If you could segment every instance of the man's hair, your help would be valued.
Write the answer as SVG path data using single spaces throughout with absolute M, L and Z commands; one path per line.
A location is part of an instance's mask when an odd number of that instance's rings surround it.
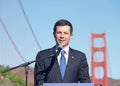
M 73 33 L 73 29 L 72 25 L 69 21 L 64 19 L 62 19 L 58 20 L 55 24 L 53 29 L 54 29 L 53 33 L 55 34 L 57 28 L 55 27 L 59 26 L 63 26 L 67 25 L 70 26 L 70 30 L 71 34 Z

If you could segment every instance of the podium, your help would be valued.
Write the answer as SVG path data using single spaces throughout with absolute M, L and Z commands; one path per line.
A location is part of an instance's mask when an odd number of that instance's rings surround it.
M 44 83 L 43 86 L 94 86 L 94 84 L 92 83 Z

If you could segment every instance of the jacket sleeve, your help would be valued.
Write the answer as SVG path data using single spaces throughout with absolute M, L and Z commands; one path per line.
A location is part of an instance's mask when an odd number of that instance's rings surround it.
M 45 77 L 44 68 L 44 63 L 42 59 L 41 61 L 41 56 L 39 52 L 36 57 L 36 61 L 34 69 L 34 86 L 42 86 L 42 85 L 44 82 Z
M 87 61 L 85 54 L 84 55 L 83 53 L 82 58 L 80 62 L 80 68 L 79 75 L 80 83 L 90 83 L 91 82 L 89 74 L 89 69 Z

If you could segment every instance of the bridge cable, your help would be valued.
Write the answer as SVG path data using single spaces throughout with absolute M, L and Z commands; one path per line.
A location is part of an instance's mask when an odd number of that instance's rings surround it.
M 18 0 L 19 3 L 24 15 L 28 25 L 30 29 L 35 40 L 39 49 L 42 50 L 42 49 L 37 39 L 37 37 L 36 37 L 31 25 L 26 14 L 23 6 L 21 2 L 21 0 Z
M 12 38 L 7 30 L 6 26 L 5 25 L 2 21 L 1 17 L 0 20 L 0 21 L 5 31 L 13 45 L 15 49 L 19 55 L 22 60 L 22 61 L 26 62 L 23 57 L 21 53 L 20 52 L 12 39 Z

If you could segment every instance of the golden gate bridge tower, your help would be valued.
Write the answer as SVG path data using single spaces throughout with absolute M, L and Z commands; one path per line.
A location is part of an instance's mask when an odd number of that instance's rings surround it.
M 91 48 L 92 54 L 91 52 L 92 60 L 92 64 L 91 62 L 92 66 L 92 75 L 91 79 L 93 83 L 98 85 L 99 86 L 108 86 L 108 79 L 107 68 L 107 64 L 106 49 L 106 34 L 105 33 L 99 34 L 92 33 L 92 38 L 91 36 L 92 43 L 91 44 Z M 102 46 L 95 46 L 95 43 L 99 41 L 96 40 L 101 39 L 102 39 L 101 42 L 102 42 Z M 96 55 L 97 53 L 98 55 L 98 53 L 102 54 L 100 57 L 99 54 L 97 58 Z M 102 73 L 102 77 L 98 77 L 100 73 L 101 75 Z M 97 73 L 98 71 L 98 75 Z M 101 60 L 98 60 L 99 59 Z

